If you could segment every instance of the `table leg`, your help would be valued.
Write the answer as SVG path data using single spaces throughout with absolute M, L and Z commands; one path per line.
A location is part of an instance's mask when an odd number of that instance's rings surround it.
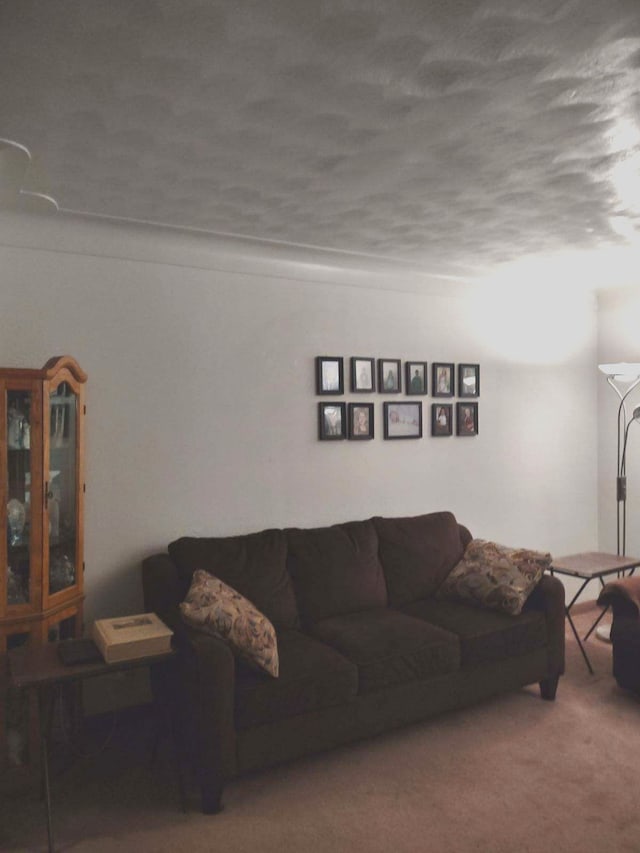
M 594 675 L 594 671 L 591 665 L 579 635 L 569 612 L 569 608 L 565 608 L 566 616 L 569 622 L 574 635 L 578 645 L 586 664 L 590 674 Z
M 597 627 L 600 622 L 607 612 L 609 608 L 608 606 L 603 608 L 601 612 L 592 625 L 587 633 L 584 638 L 584 642 L 586 642 L 592 633 Z M 605 585 L 603 578 L 601 576 L 599 579 L 602 589 Z
M 52 821 L 49 767 L 49 744 L 55 695 L 54 691 L 45 684 L 38 689 L 41 742 L 41 755 L 43 794 L 45 800 L 48 838 L 48 853 L 54 853 L 54 843 Z
M 593 675 L 594 671 L 591 664 L 570 614 L 571 609 L 591 579 L 592 578 L 587 578 L 583 583 L 568 605 L 565 608 L 565 613 L 585 662 L 590 673 Z
M 150 668 L 153 689 L 154 707 L 157 728 L 152 753 L 152 766 L 157 758 L 160 739 L 164 733 L 169 737 L 177 779 L 181 809 L 185 814 L 187 810 L 184 774 L 183 744 L 181 730 L 179 722 L 178 701 L 176 694 L 175 673 L 175 668 L 166 663 L 153 665 Z
M 171 733 L 172 746 L 174 753 L 174 758 L 176 769 L 178 776 L 178 785 L 181 808 L 183 813 L 187 813 L 186 794 L 183 761 L 182 737 L 179 728 L 176 711 L 172 710 Z

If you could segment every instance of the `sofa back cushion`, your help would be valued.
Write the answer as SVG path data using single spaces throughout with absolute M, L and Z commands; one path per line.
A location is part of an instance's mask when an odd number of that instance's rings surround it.
M 452 512 L 438 512 L 418 516 L 394 518 L 376 517 L 372 520 L 379 538 L 379 553 L 386 580 L 390 606 L 399 607 L 434 594 L 452 569 L 462 558 L 464 551 L 462 535 L 469 535 L 465 528 L 461 529 Z
M 202 569 L 214 575 L 246 598 L 273 623 L 276 628 L 299 628 L 298 613 L 292 584 L 286 566 L 286 555 L 287 545 L 283 530 L 271 529 L 255 533 L 229 537 L 183 537 L 168 545 L 169 554 L 178 568 L 184 586 L 188 589 L 195 570 Z
M 308 625 L 333 616 L 387 605 L 388 601 L 383 571 L 378 556 L 378 540 L 375 527 L 371 521 L 357 521 L 322 528 L 308 529 L 289 529 L 285 531 L 288 542 L 288 553 L 287 562 L 303 623 Z

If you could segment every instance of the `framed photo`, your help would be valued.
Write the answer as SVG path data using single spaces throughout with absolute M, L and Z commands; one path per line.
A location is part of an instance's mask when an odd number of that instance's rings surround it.
M 378 359 L 378 391 L 381 393 L 401 393 L 401 361 L 398 359 Z
M 427 394 L 427 389 L 428 385 L 427 378 L 427 362 L 408 362 L 405 363 L 405 391 L 407 395 L 423 395 Z
M 318 404 L 319 428 L 319 440 L 340 440 L 346 438 L 347 425 L 346 422 L 346 404 L 341 402 L 322 402 Z
M 455 380 L 454 373 L 454 363 L 432 363 L 432 396 L 437 397 L 449 397 L 454 396 L 454 384 Z
M 327 394 L 335 395 L 344 393 L 344 378 L 343 357 L 326 357 L 318 356 L 316 359 L 316 393 L 320 395 Z
M 458 396 L 467 398 L 470 397 L 478 397 L 480 393 L 480 366 L 477 364 L 458 364 Z
M 456 434 L 459 436 L 473 436 L 478 435 L 478 403 L 464 402 L 458 402 L 456 405 Z
M 384 411 L 384 439 L 406 439 L 422 437 L 422 402 L 408 402 L 396 403 L 387 402 L 383 403 Z
M 368 440 L 374 438 L 374 405 L 369 403 L 350 403 L 348 406 L 348 438 L 354 440 Z
M 480 364 L 458 364 L 458 397 L 480 397 Z
M 431 435 L 436 437 L 453 435 L 453 408 L 452 404 L 438 403 L 431 404 Z
M 352 392 L 359 393 L 361 392 L 366 393 L 375 391 L 375 358 L 351 357 L 351 388 Z

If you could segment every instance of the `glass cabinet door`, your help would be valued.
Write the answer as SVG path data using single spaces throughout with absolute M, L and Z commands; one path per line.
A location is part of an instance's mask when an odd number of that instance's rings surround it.
M 31 452 L 31 430 L 34 402 L 32 393 L 28 390 L 7 390 L 6 404 L 7 420 L 6 426 L 7 448 L 6 469 L 7 473 L 6 492 L 7 545 L 6 600 L 9 607 L 29 604 L 32 595 L 31 534 L 31 479 L 32 475 Z
M 49 441 L 48 476 L 45 505 L 46 509 L 45 522 L 48 526 L 49 595 L 53 595 L 74 586 L 76 582 L 77 560 L 78 475 L 78 396 L 68 382 L 61 382 L 49 395 Z

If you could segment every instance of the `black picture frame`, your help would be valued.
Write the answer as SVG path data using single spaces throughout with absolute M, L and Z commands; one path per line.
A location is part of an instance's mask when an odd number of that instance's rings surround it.
M 401 359 L 378 359 L 378 389 L 379 393 L 401 393 L 402 389 Z
M 389 440 L 402 439 L 417 439 L 422 437 L 422 401 L 413 401 L 411 402 L 387 402 L 383 403 L 384 417 L 384 438 Z
M 322 402 L 318 403 L 318 435 L 319 439 L 324 441 L 341 440 L 346 438 L 347 431 L 346 412 L 346 403 L 333 401 L 331 402 Z
M 431 406 L 431 435 L 435 437 L 444 437 L 453 435 L 453 405 L 449 403 L 433 403 Z
M 428 365 L 426 361 L 407 361 L 405 364 L 405 391 L 406 395 L 426 395 L 428 392 Z
M 470 364 L 460 363 L 458 366 L 458 396 L 461 398 L 477 398 L 480 394 L 480 368 L 479 364 Z
M 342 357 L 320 356 L 316 356 L 316 393 L 319 395 L 339 395 L 344 393 L 344 362 Z
M 455 373 L 454 369 L 455 365 L 451 363 L 434 362 L 432 365 L 432 397 L 450 397 L 454 396 L 455 390 Z
M 348 403 L 348 438 L 351 440 L 370 440 L 374 438 L 374 405 L 371 403 Z
M 371 393 L 376 391 L 375 358 L 365 357 L 351 357 L 351 391 L 354 393 Z
M 477 436 L 479 432 L 478 411 L 478 403 L 465 401 L 456 403 L 456 436 Z

